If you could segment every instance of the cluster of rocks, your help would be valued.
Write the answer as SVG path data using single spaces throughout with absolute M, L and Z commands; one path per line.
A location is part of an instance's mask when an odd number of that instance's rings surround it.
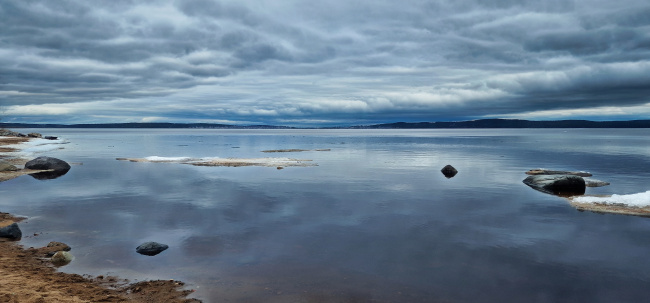
M 36 251 L 40 255 L 51 258 L 52 264 L 56 266 L 63 266 L 69 264 L 75 257 L 70 253 L 71 247 L 65 243 L 52 241 L 46 247 L 35 249 L 31 248 L 29 249 Z M 136 252 L 143 255 L 152 256 L 156 255 L 169 248 L 168 245 L 155 242 L 146 242 L 136 247 Z M 10 240 L 17 241 L 22 238 L 22 232 L 17 223 L 15 223 L 0 228 L 0 238 L 4 238 Z
M 39 255 L 41 255 L 44 257 L 49 257 L 53 265 L 57 266 L 63 266 L 69 264 L 75 257 L 70 253 L 71 247 L 65 243 L 53 241 L 48 243 L 46 247 L 35 249 Z
M 38 170 L 44 172 L 35 173 L 30 175 L 38 179 L 52 179 L 64 175 L 70 170 L 71 166 L 63 160 L 51 157 L 41 156 L 29 161 L 25 163 L 24 168 L 28 170 Z M 56 266 L 63 266 L 69 264 L 75 257 L 70 253 L 71 247 L 61 242 L 50 242 L 47 246 L 37 249 L 38 254 L 51 258 L 52 264 Z M 168 245 L 155 242 L 147 242 L 140 245 L 136 248 L 136 252 L 143 255 L 152 256 L 156 255 L 167 249 Z M 14 223 L 0 228 L 0 238 L 3 238 L 16 241 L 22 239 L 22 232 L 17 223 Z M 39 138 L 54 140 L 58 139 L 57 137 L 47 136 L 43 137 L 41 134 L 35 133 L 24 134 L 3 129 L 0 129 L 0 136 Z M 22 170 L 7 162 L 0 161 L 0 172 L 14 172 Z
M 58 137 L 50 136 L 43 136 L 42 134 L 38 133 L 33 133 L 25 134 L 17 132 L 4 129 L 0 129 L 0 136 L 13 137 L 35 138 L 41 138 L 50 140 L 54 140 L 58 139 Z
M 0 129 L 0 136 L 15 137 L 27 137 L 27 135 L 20 133 L 12 131 L 5 129 Z

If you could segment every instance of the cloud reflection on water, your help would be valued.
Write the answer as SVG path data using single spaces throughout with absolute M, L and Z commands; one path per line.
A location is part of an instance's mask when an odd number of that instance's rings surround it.
M 45 235 L 24 240 L 25 245 L 43 245 L 52 239 L 70 244 L 77 259 L 63 270 L 101 274 L 110 271 L 126 276 L 182 279 L 202 285 L 200 296 L 238 300 L 286 299 L 367 300 L 426 302 L 441 300 L 477 302 L 522 301 L 540 302 L 577 301 L 606 302 L 614 297 L 630 302 L 647 296 L 644 285 L 650 265 L 645 259 L 649 249 L 642 236 L 650 230 L 650 222 L 640 218 L 618 217 L 576 212 L 561 199 L 532 191 L 521 183 L 525 170 L 539 166 L 539 162 L 610 169 L 599 165 L 600 154 L 583 154 L 579 162 L 573 152 L 541 147 L 526 137 L 496 135 L 464 137 L 353 137 L 322 138 L 306 136 L 296 139 L 297 145 L 322 145 L 325 140 L 347 143 L 329 152 L 313 154 L 320 167 L 276 169 L 259 167 L 196 167 L 170 164 L 132 163 L 100 158 L 90 159 L 61 178 L 40 183 L 28 177 L 0 183 L 1 192 L 39 187 L 20 196 L 4 195 L 1 206 L 38 217 L 23 225 L 26 233 L 45 231 Z M 162 254 L 149 258 L 135 254 L 135 247 L 144 241 L 158 241 L 171 247 Z M 242 153 L 252 153 L 277 147 L 282 137 L 248 138 L 254 146 L 242 146 Z M 449 162 L 461 172 L 452 179 L 446 179 L 438 170 Z M 614 174 L 613 185 L 622 180 Z

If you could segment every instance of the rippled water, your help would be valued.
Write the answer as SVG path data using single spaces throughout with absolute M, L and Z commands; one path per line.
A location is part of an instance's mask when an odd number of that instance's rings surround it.
M 25 246 L 42 246 L 53 240 L 71 244 L 76 259 L 61 271 L 98 275 L 112 274 L 131 279 L 179 279 L 187 282 L 205 302 L 641 302 L 650 297 L 650 218 L 577 212 L 564 199 L 535 191 L 522 184 L 527 169 L 540 168 L 591 171 L 595 178 L 611 182 L 611 186 L 587 189 L 588 194 L 629 194 L 650 190 L 650 136 L 647 130 L 623 129 L 514 130 L 173 130 L 40 129 L 28 130 L 66 138 L 70 143 L 46 154 L 76 163 L 66 175 L 46 182 L 26 176 L 0 183 L 0 210 L 30 217 L 21 226 L 26 237 L 22 241 Z M 114 160 L 118 157 L 288 157 L 313 160 L 319 166 L 278 169 L 266 167 L 200 167 L 168 163 L 136 163 Z M 135 254 L 135 247 L 148 240 L 168 244 L 171 248 L 154 257 Z M 327 151 L 267 154 L 262 149 L 331 149 Z M 448 163 L 460 171 L 454 178 L 446 179 L 439 170 Z

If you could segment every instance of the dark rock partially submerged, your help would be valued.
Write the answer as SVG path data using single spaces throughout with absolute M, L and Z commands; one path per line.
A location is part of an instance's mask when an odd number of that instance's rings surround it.
M 22 232 L 18 226 L 17 223 L 13 223 L 9 225 L 1 228 L 0 229 L 0 238 L 6 238 L 12 240 L 20 240 L 22 237 Z
M 70 165 L 66 162 L 62 160 L 55 158 L 42 156 L 29 161 L 25 164 L 25 169 L 43 170 L 66 171 L 70 170 Z
M 153 256 L 158 254 L 167 249 L 168 249 L 168 245 L 155 242 L 147 242 L 140 245 L 136 248 L 136 252 L 143 255 Z
M 66 174 L 70 170 L 71 166 L 66 162 L 62 160 L 55 158 L 50 157 L 42 156 L 29 161 L 25 165 L 25 169 L 42 170 L 48 170 L 50 171 L 31 174 L 30 175 L 36 179 L 41 180 L 45 180 L 57 178 Z
M 523 183 L 537 190 L 547 193 L 562 196 L 566 196 L 581 195 L 585 193 L 586 185 L 584 180 L 582 177 L 574 175 L 532 175 L 523 180 Z
M 30 169 L 50 169 L 56 171 L 66 171 L 66 172 L 70 170 L 70 164 L 60 159 L 49 157 L 39 157 L 26 163 L 25 164 L 25 168 Z
M 441 169 L 441 171 L 445 177 L 450 178 L 454 177 L 458 172 L 454 167 L 450 165 L 447 165 Z

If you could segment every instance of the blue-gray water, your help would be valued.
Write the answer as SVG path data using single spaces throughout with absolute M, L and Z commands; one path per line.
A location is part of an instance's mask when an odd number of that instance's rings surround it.
M 152 279 L 179 279 L 187 282 L 205 302 L 644 302 L 650 297 L 650 218 L 578 212 L 563 199 L 536 191 L 521 183 L 527 170 L 537 168 L 591 171 L 595 178 L 611 182 L 611 186 L 587 189 L 587 194 L 629 194 L 650 190 L 650 132 L 642 129 L 490 130 L 177 130 L 27 129 L 68 139 L 64 149 L 45 153 L 77 164 L 63 177 L 45 181 L 26 176 L 0 183 L 0 210 L 30 217 L 21 226 L 26 237 L 21 242 L 26 246 L 42 246 L 53 240 L 71 244 L 76 259 L 61 271 L 95 275 L 116 275 L 133 280 Z M 288 157 L 313 160 L 319 166 L 278 169 L 266 167 L 197 167 L 188 165 L 115 161 L 116 157 L 144 157 L 148 156 L 235 157 Z M 135 247 L 148 240 L 169 244 L 169 250 L 152 257 L 135 254 Z M 267 154 L 262 149 L 331 149 L 327 151 Z M 448 163 L 460 171 L 454 178 L 446 179 L 439 170 Z

